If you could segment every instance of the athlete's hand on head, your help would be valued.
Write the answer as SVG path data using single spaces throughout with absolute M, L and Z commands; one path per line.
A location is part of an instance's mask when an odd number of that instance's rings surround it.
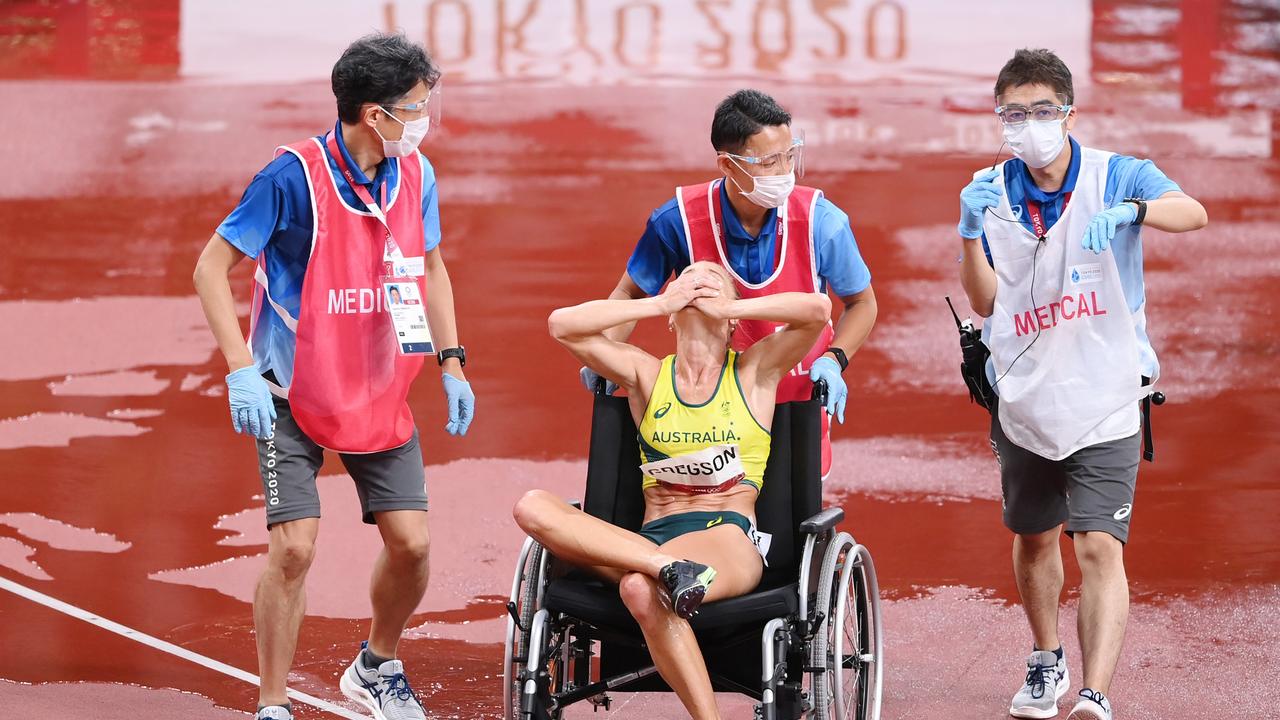
M 713 296 L 696 298 L 690 305 L 709 317 L 716 320 L 723 320 L 734 319 L 731 312 L 733 301 L 728 296 L 720 294 Z
M 663 314 L 671 314 L 683 309 L 695 300 L 702 297 L 713 297 L 719 294 L 721 289 L 721 280 L 712 273 L 691 270 L 683 273 L 667 285 L 666 289 L 656 297 Z
M 233 371 L 226 376 L 231 417 L 234 431 L 241 434 L 249 434 L 261 439 L 267 439 L 274 433 L 273 425 L 276 415 L 271 393 L 265 380 L 253 364 Z
M 984 214 L 987 209 L 997 207 L 1003 192 L 1002 187 L 993 181 L 1001 174 L 999 170 L 990 170 L 978 176 L 963 189 L 960 194 L 962 213 L 957 229 L 962 238 L 975 239 L 982 235 Z
M 809 377 L 815 384 L 820 381 L 825 382 L 827 387 L 827 398 L 825 410 L 829 415 L 835 418 L 842 424 L 844 423 L 844 414 L 848 392 L 846 383 L 842 379 L 840 364 L 834 359 L 825 355 L 814 361 L 809 371 Z
M 448 409 L 448 421 L 445 428 L 449 434 L 457 436 L 465 436 L 474 417 L 475 396 L 468 382 L 446 372 L 441 375 L 446 396 Z
M 1082 239 L 1082 248 L 1091 249 L 1096 255 L 1108 249 L 1117 231 L 1133 223 L 1137 217 L 1137 207 L 1131 203 L 1125 202 L 1110 208 L 1099 212 L 1091 221 Z

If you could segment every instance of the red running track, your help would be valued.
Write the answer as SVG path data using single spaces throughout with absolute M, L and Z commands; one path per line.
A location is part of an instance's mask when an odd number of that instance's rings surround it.
M 1000 138 L 989 111 L 993 73 L 1017 45 L 1053 46 L 1075 70 L 1082 142 L 1151 158 L 1210 210 L 1211 226 L 1191 237 L 1145 232 L 1150 323 L 1171 402 L 1156 412 L 1159 462 L 1142 467 L 1127 559 L 1135 609 L 1113 694 L 1119 718 L 1243 717 L 1238 698 L 1274 708 L 1280 696 L 1265 671 L 1279 645 L 1280 495 L 1275 478 L 1280 399 L 1275 302 L 1280 253 L 1276 10 L 1221 2 L 1054 4 L 1060 21 L 1010 34 L 1011 0 L 958 10 L 948 3 L 737 2 L 709 9 L 671 0 L 636 9 L 619 0 L 573 3 L 405 2 L 300 9 L 300 4 L 150 2 L 8 3 L 0 16 L 0 86 L 7 101 L 0 150 L 12 170 L 0 177 L 0 577 L 241 669 L 255 670 L 249 598 L 266 549 L 260 490 L 251 443 L 229 432 L 218 357 L 189 284 L 195 255 L 275 145 L 322 131 L 332 120 L 327 69 L 355 32 L 395 24 L 434 47 L 448 73 L 446 124 L 426 145 L 440 177 L 445 243 L 479 407 L 475 426 L 462 441 L 443 434 L 443 396 L 428 373 L 411 396 L 422 428 L 432 506 L 433 580 L 401 654 L 435 717 L 496 717 L 505 595 L 520 536 L 508 517 L 511 504 L 528 487 L 580 493 L 589 406 L 572 361 L 544 334 L 551 308 L 604 294 L 613 286 L 648 215 L 679 184 L 705 179 L 712 166 L 707 127 L 715 101 L 746 83 L 777 94 L 808 132 L 807 177 L 849 214 L 881 301 L 879 325 L 851 368 L 849 424 L 836 429 L 837 462 L 826 500 L 846 508 L 846 527 L 874 551 L 887 601 L 886 718 L 1003 717 L 1029 642 L 1008 566 L 1010 535 L 1000 526 L 998 482 L 983 430 L 985 414 L 967 403 L 955 370 L 958 350 L 942 296 L 961 297 L 955 266 L 956 195 L 973 169 L 990 162 Z M 252 686 L 0 591 L 0 705 L 2 717 L 231 717 L 254 706 Z M 293 687 L 338 702 L 336 679 L 365 633 L 367 567 L 377 549 L 376 532 L 360 524 L 350 483 L 335 464 L 320 480 L 325 512 Z M 614 717 L 680 717 L 670 699 L 620 695 Z M 726 695 L 725 711 L 748 718 L 749 704 Z M 1070 636 L 1076 593 L 1069 592 L 1061 628 Z M 638 336 L 659 349 L 667 340 L 656 326 Z M 249 276 L 236 277 L 247 306 Z M 1077 677 L 1079 648 L 1067 641 Z

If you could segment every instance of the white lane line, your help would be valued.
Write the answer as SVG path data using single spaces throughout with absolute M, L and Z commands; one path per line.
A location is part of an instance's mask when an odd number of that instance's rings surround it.
M 96 615 L 90 612 L 34 590 L 0 577 L 0 588 L 19 596 L 140 643 L 256 686 L 259 686 L 259 677 L 235 667 L 210 658 Z M 368 716 L 355 713 L 325 700 L 294 690 L 288 690 L 289 698 L 350 720 L 368 720 Z

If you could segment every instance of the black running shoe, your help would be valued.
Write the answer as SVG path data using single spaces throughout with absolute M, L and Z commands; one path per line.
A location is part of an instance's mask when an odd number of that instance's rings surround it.
M 680 618 L 689 619 L 695 614 L 717 573 L 712 567 L 684 560 L 672 563 L 661 569 L 659 577 L 669 592 L 668 604 Z

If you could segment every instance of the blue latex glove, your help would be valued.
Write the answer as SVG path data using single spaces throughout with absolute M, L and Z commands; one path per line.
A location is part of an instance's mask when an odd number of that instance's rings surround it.
M 442 373 L 442 380 L 447 400 L 449 418 L 445 428 L 451 435 L 465 436 L 474 417 L 475 397 L 468 382 L 459 379 L 447 373 Z
M 1137 209 L 1135 204 L 1124 202 L 1113 207 L 1098 213 L 1091 221 L 1082 239 L 1082 247 L 1093 250 L 1096 255 L 1108 249 L 1117 231 L 1133 223 L 1137 217 Z
M 961 191 L 960 196 L 962 212 L 958 227 L 959 234 L 965 239 L 976 239 L 982 236 L 984 214 L 987 208 L 997 207 L 1004 190 L 993 180 L 1000 175 L 1000 170 L 989 170 L 976 178 Z
M 267 384 L 255 366 L 251 365 L 232 372 L 226 376 L 231 417 L 235 433 L 250 434 L 260 439 L 268 439 L 274 432 L 273 424 L 276 416 L 273 400 Z
M 843 425 L 847 394 L 847 387 L 841 376 L 841 369 L 838 361 L 824 355 L 814 362 L 809 371 L 809 377 L 815 383 L 822 380 L 826 383 L 828 391 L 827 403 L 825 408 L 827 413 L 837 418 L 839 422 Z
M 596 388 L 596 383 L 601 377 L 598 373 L 585 366 L 580 369 L 580 378 L 583 385 L 590 391 L 594 393 Z M 619 386 L 615 383 L 606 379 L 605 392 L 608 396 L 616 392 Z

